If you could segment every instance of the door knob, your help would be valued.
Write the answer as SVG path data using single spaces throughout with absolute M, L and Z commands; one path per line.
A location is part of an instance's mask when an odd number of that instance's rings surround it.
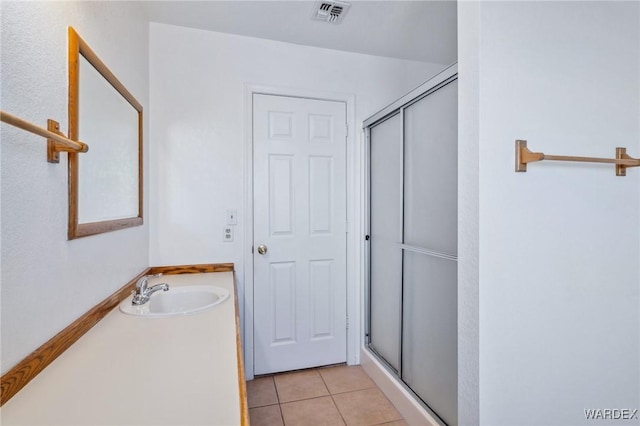
M 268 250 L 266 245 L 259 245 L 257 250 L 259 254 L 263 255 L 268 252 L 266 251 Z

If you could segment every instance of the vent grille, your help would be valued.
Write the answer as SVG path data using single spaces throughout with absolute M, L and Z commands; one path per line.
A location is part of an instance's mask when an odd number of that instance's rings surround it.
M 317 20 L 324 21 L 329 23 L 338 24 L 342 21 L 351 4 L 346 2 L 336 1 L 319 0 L 315 4 L 312 19 Z

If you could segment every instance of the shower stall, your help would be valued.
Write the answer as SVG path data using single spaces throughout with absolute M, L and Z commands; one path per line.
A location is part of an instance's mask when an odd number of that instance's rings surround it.
M 447 425 L 457 425 L 457 139 L 457 65 L 453 65 L 364 122 L 366 138 L 368 183 L 366 253 L 367 293 L 365 346 L 395 378 L 437 421 Z

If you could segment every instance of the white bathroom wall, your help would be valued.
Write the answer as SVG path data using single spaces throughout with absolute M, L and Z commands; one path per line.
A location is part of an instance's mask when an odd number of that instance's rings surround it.
M 458 125 L 458 312 L 458 425 L 479 425 L 479 289 L 478 285 L 479 267 L 479 148 L 478 143 L 480 126 L 479 121 L 479 59 L 480 55 L 479 18 L 480 2 L 474 1 L 458 2 L 458 33 L 464 36 L 458 36 L 458 82 L 459 86 Z
M 46 163 L 46 139 L 3 124 L 1 128 L 1 220 L 1 289 L 2 373 L 6 372 L 23 358 L 106 297 L 122 286 L 148 266 L 148 215 L 143 226 L 75 240 L 67 242 L 67 155 L 62 153 L 60 165 Z M 147 108 L 148 101 L 148 28 L 138 2 L 18 2 L 2 1 L 0 5 L 1 25 L 1 106 L 3 110 L 45 127 L 48 117 L 60 121 L 62 131 L 67 132 L 67 26 L 73 26 L 83 38 L 138 100 Z M 145 136 L 148 122 L 148 108 L 145 112 Z M 145 160 L 149 141 L 145 138 Z M 145 187 L 145 207 L 148 192 Z
M 245 166 L 245 84 L 337 93 L 355 96 L 355 127 L 357 147 L 349 147 L 353 176 L 358 176 L 362 153 L 360 140 L 362 120 L 415 87 L 442 69 L 442 65 L 391 59 L 309 47 L 267 40 L 152 23 L 150 32 L 151 96 L 151 164 L 151 210 L 157 213 L 151 218 L 150 263 L 154 265 L 211 262 L 235 262 L 240 298 L 244 296 L 243 263 L 251 259 L 244 246 L 245 230 L 244 190 Z M 226 223 L 225 211 L 232 208 L 239 210 L 233 243 L 222 243 L 222 227 Z M 355 207 L 350 220 L 360 223 L 360 179 L 349 181 L 351 201 Z
M 527 139 L 531 150 L 554 154 L 613 157 L 617 146 L 626 146 L 631 156 L 640 157 L 640 2 L 483 2 L 471 5 L 462 2 L 458 26 L 461 46 L 477 45 L 477 50 L 460 50 L 460 147 L 473 167 L 460 169 L 461 182 L 479 180 L 479 200 L 466 203 L 470 210 L 461 213 L 462 227 L 472 239 L 477 231 L 478 248 L 469 245 L 460 255 L 461 267 L 473 271 L 472 259 L 479 254 L 479 273 L 466 275 L 461 282 L 462 303 L 479 314 L 479 327 L 461 328 L 460 353 L 480 353 L 475 372 L 471 355 L 461 370 L 470 409 L 462 424 L 511 425 L 556 425 L 601 424 L 585 418 L 585 409 L 636 409 L 640 400 L 639 236 L 640 222 L 640 169 L 628 169 L 628 177 L 616 177 L 612 165 L 547 162 L 531 164 L 527 173 L 514 173 L 514 139 Z M 479 410 L 473 408 L 473 395 L 479 395 Z M 619 424 L 640 424 L 638 418 Z

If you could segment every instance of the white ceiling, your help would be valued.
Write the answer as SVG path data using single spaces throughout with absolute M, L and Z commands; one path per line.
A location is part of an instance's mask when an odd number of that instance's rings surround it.
M 220 32 L 256 37 L 325 48 L 382 56 L 437 63 L 447 65 L 457 61 L 457 9 L 455 0 L 439 1 L 369 1 L 355 0 L 340 24 L 330 24 L 310 19 L 315 1 L 302 0 L 292 1 L 150 1 L 144 2 L 150 21 Z

